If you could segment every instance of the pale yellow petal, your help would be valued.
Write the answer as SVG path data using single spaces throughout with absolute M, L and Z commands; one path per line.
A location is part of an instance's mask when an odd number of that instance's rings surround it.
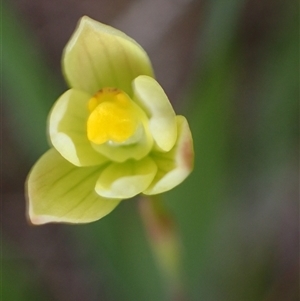
M 134 94 L 134 98 L 139 105 L 145 110 L 149 117 L 149 127 L 152 134 L 154 140 L 161 149 L 165 151 L 169 151 L 174 145 L 177 138 L 177 127 L 176 122 L 175 113 L 169 100 L 162 88 L 155 79 L 148 76 L 138 76 L 133 82 Z
M 153 73 L 150 61 L 145 51 L 132 39 L 120 31 L 109 26 L 96 21 L 84 15 L 81 19 L 76 30 L 65 48 L 63 56 L 63 69 L 68 82 L 71 87 L 85 91 L 91 94 L 95 94 L 100 89 L 106 87 L 113 87 L 118 88 L 124 91 L 130 96 L 132 96 L 132 90 L 131 83 L 133 79 L 140 75 L 146 75 L 153 76 Z
M 181 116 L 177 116 L 178 134 L 178 138 L 175 145 L 172 150 L 166 153 L 156 152 L 152 154 L 152 158 L 153 158 L 158 167 L 158 171 L 155 178 L 149 187 L 144 193 L 145 194 L 150 195 L 162 193 L 171 189 L 175 187 L 185 180 L 186 178 L 191 172 L 193 168 L 194 153 L 193 146 L 193 142 L 189 126 L 185 117 Z
M 102 170 L 100 167 L 77 167 L 67 161 L 55 150 L 51 149 L 42 156 L 32 169 L 27 180 L 26 186 L 28 199 L 28 216 L 31 222 L 36 225 L 54 222 L 79 223 L 86 223 L 98 220 L 109 213 L 119 204 L 120 200 L 103 198 L 96 193 L 94 189 L 95 184 Z
M 130 160 L 120 164 L 114 163 L 108 166 L 101 174 L 97 182 L 96 187 L 96 192 L 100 195 L 104 197 L 119 198 L 125 199 L 130 198 L 146 190 L 154 178 L 156 174 L 157 170 L 157 166 L 151 158 L 147 157 L 139 161 Z
M 108 159 L 94 150 L 90 142 L 87 137 L 87 131 L 86 127 L 87 119 L 89 114 L 87 104 L 91 96 L 84 92 L 73 89 L 70 89 L 61 96 L 54 105 L 49 118 L 49 133 L 50 139 L 53 145 L 65 159 L 78 166 L 89 166 L 102 164 L 108 161 Z

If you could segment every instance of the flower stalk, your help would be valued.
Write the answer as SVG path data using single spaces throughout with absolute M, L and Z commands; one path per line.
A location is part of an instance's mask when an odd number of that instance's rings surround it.
M 151 247 L 154 258 L 165 284 L 168 297 L 170 301 L 182 301 L 186 300 L 183 286 L 181 254 L 182 248 L 176 223 L 174 218 L 168 210 L 159 196 L 153 196 L 149 197 L 141 197 L 139 204 L 139 212 L 144 225 L 148 240 Z

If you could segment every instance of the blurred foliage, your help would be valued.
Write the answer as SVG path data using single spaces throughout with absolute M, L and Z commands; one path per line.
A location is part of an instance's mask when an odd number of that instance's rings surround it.
M 1 255 L 3 260 L 1 262 L 1 276 L 0 294 L 1 300 L 24 300 L 39 301 L 42 294 L 43 296 L 43 300 L 47 301 L 50 300 L 47 295 L 44 294 L 44 291 L 39 282 L 39 274 L 33 274 L 32 271 L 33 268 L 29 262 L 24 262 L 14 249 L 5 244 L 5 243 L 2 239 L 1 250 Z M 17 257 L 20 260 L 16 260 Z
M 5 2 L 2 5 L 1 25 L 2 35 L 1 41 L 2 55 L 1 59 L 2 65 L 2 78 L 3 92 L 9 101 L 5 102 L 5 109 L 10 121 L 17 130 L 13 138 L 29 159 L 34 160 L 47 149 L 46 132 L 46 124 L 47 116 L 53 102 L 60 94 L 62 90 L 63 84 L 57 81 L 49 69 L 42 56 L 32 35 L 28 34 L 29 30 L 19 20 L 9 8 Z
M 251 39 L 252 32 L 246 27 L 248 2 L 239 0 L 225 1 L 206 1 L 204 26 L 200 31 L 197 63 L 187 101 L 186 112 L 194 138 L 196 158 L 194 172 L 184 184 L 165 195 L 165 203 L 174 214 L 182 238 L 186 286 L 189 300 L 222 301 L 246 301 L 251 300 L 282 301 L 297 300 L 298 289 L 297 278 L 293 267 L 285 269 L 279 266 L 285 256 L 294 256 L 294 252 L 280 251 L 280 237 L 285 234 L 281 213 L 297 210 L 298 206 L 293 193 L 294 175 L 297 162 L 299 74 L 299 19 L 297 6 L 270 2 L 264 5 L 269 9 L 271 23 L 257 45 Z M 98 281 L 105 289 L 106 300 L 166 300 L 161 278 L 152 256 L 135 201 L 124 201 L 112 214 L 99 222 L 82 226 L 62 226 L 82 251 L 84 263 L 97 277 L 88 280 L 94 284 L 95 291 L 91 296 L 97 294 Z M 51 103 L 62 91 L 61 86 L 51 74 L 28 30 L 14 18 L 13 13 L 3 4 L 2 21 L 2 51 L 3 85 L 6 102 L 4 108 L 15 127 L 11 131 L 17 144 L 27 156 L 30 163 L 46 149 L 45 123 Z M 11 245 L 3 238 L 5 245 L 2 249 L 2 300 L 47 300 L 47 295 L 39 282 L 36 267 L 9 259 L 18 257 L 19 250 Z

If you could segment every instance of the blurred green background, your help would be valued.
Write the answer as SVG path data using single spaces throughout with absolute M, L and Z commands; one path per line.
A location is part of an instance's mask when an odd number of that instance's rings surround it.
M 299 104 L 299 5 L 298 1 L 264 0 L 206 0 L 102 1 L 12 0 L 2 2 L 1 43 L 2 139 L 1 262 L 0 299 L 4 301 L 45 301 L 49 300 L 66 301 L 89 300 L 138 301 L 169 300 L 150 248 L 138 210 L 138 199 L 123 202 L 116 210 L 100 221 L 82 226 L 60 225 L 30 226 L 25 219 L 24 183 L 31 166 L 48 147 L 46 133 L 46 119 L 52 104 L 66 88 L 60 69 L 61 52 L 74 29 L 79 17 L 85 14 L 100 21 L 117 27 L 133 37 L 146 49 L 152 61 L 159 81 L 165 89 L 178 113 L 187 116 L 193 133 L 196 158 L 194 173 L 180 186 L 163 196 L 164 202 L 176 221 L 183 248 L 184 283 L 187 293 L 186 301 L 299 301 L 299 200 L 298 190 Z

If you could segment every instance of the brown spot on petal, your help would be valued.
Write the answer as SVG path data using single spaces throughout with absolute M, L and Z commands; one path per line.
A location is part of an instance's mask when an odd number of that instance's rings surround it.
M 193 142 L 192 138 L 189 134 L 185 139 L 185 140 L 182 147 L 182 155 L 183 161 L 185 165 L 188 170 L 192 170 L 194 165 L 194 157 Z

